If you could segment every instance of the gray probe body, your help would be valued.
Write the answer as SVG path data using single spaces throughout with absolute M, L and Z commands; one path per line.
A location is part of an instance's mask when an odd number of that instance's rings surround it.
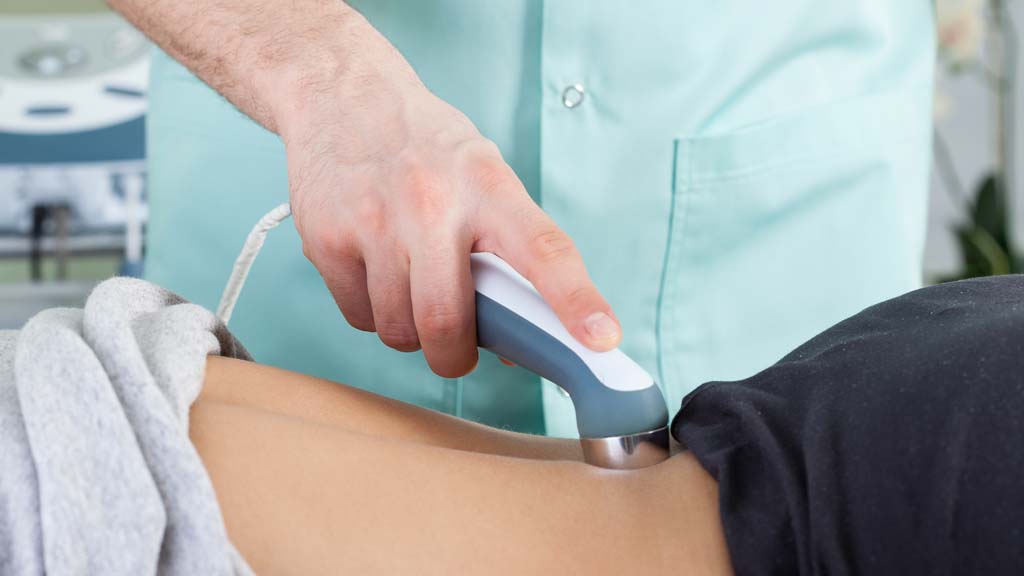
M 478 345 L 553 382 L 567 392 L 573 403 L 585 461 L 602 467 L 628 469 L 648 466 L 668 458 L 668 412 L 663 394 L 651 376 L 630 358 L 618 349 L 606 352 L 594 352 L 576 341 L 563 326 L 554 312 L 530 283 L 499 257 L 488 252 L 471 255 L 471 265 L 476 291 L 476 316 Z

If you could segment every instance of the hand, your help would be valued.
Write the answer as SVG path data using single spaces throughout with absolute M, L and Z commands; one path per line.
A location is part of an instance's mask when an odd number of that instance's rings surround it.
M 493 143 L 482 137 L 467 117 L 428 91 L 403 60 L 372 74 L 319 89 L 288 121 L 277 124 L 287 150 L 292 209 L 304 252 L 320 272 L 346 320 L 359 330 L 376 331 L 385 345 L 408 352 L 422 348 L 430 367 L 441 376 L 458 377 L 471 371 L 477 363 L 474 290 L 469 265 L 470 252 L 492 252 L 503 258 L 533 283 L 571 333 L 586 346 L 599 351 L 615 348 L 621 339 L 619 325 L 609 306 L 593 285 L 573 241 L 535 204 Z
M 200 0 L 108 0 L 171 54 L 246 114 L 282 138 L 287 152 L 292 210 L 305 253 L 321 273 L 346 319 L 357 328 L 377 331 L 384 343 L 403 351 L 422 347 L 430 366 L 442 376 L 460 376 L 472 369 L 476 361 L 474 299 L 468 259 L 472 251 L 493 251 L 531 280 L 569 329 L 582 343 L 599 350 L 616 347 L 620 330 L 608 306 L 590 282 L 579 255 L 569 238 L 534 204 L 493 143 L 483 138 L 465 116 L 429 92 L 397 50 L 361 15 L 343 2 L 255 0 L 211 3 Z

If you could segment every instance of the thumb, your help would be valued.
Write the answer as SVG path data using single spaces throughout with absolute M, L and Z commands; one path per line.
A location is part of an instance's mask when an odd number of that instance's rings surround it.
M 594 351 L 606 351 L 616 348 L 621 340 L 621 328 L 609 305 L 592 283 L 579 253 L 571 239 L 531 200 L 527 200 L 529 205 L 505 215 L 518 214 L 495 223 L 488 231 L 495 234 L 498 254 L 532 283 L 552 308 L 568 331 L 581 343 Z

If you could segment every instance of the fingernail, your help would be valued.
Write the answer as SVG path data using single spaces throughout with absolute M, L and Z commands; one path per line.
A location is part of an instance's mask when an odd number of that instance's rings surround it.
M 601 312 L 595 312 L 587 317 L 585 321 L 585 328 L 593 343 L 603 343 L 612 342 L 618 339 L 620 334 L 620 330 L 618 325 L 608 314 Z

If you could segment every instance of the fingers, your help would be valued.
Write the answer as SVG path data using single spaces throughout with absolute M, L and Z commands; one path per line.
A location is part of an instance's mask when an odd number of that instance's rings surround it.
M 469 242 L 424 242 L 424 248 L 415 253 L 411 263 L 404 251 L 380 246 L 363 253 L 363 259 L 338 255 L 321 261 L 319 268 L 330 290 L 347 321 L 358 329 L 376 332 L 384 344 L 399 351 L 410 352 L 423 348 L 428 363 L 437 374 L 446 377 L 459 377 L 475 369 L 478 358 L 475 330 L 475 301 L 472 280 L 469 270 Z
M 435 151 L 426 156 L 408 152 L 382 165 L 365 167 L 348 176 L 337 199 L 317 203 L 303 202 L 303 220 L 311 223 L 301 231 L 304 249 L 320 270 L 346 319 L 358 329 L 377 331 L 383 343 L 398 350 L 411 351 L 421 348 L 431 368 L 442 377 L 458 377 L 474 369 L 477 359 L 474 291 L 468 256 L 472 249 L 495 251 L 532 282 L 569 331 L 579 342 L 597 351 L 614 349 L 621 341 L 621 330 L 607 302 L 596 290 L 572 241 L 531 199 L 492 143 L 473 138 L 459 141 L 448 159 Z
M 384 344 L 399 351 L 410 352 L 423 348 L 428 363 L 437 374 L 446 377 L 460 377 L 476 367 L 478 356 L 475 331 L 475 299 L 468 259 L 472 243 L 468 229 L 436 223 L 434 227 L 411 221 L 406 228 L 413 238 L 403 239 L 398 235 L 346 233 L 331 225 L 312 235 L 319 242 L 304 244 L 304 251 L 317 267 L 347 321 L 359 330 L 376 331 Z M 454 240 L 460 233 L 464 240 Z
M 579 253 L 571 239 L 523 191 L 521 195 L 506 195 L 511 200 L 488 217 L 486 232 L 493 235 L 496 252 L 532 283 L 553 309 L 569 332 L 584 345 L 596 351 L 606 351 L 616 348 L 621 340 L 621 328 L 609 305 L 592 283 Z
M 377 247 L 367 257 L 367 288 L 369 293 L 373 319 L 377 334 L 383 343 L 390 347 L 403 352 L 411 352 L 420 349 L 420 343 L 414 319 L 410 293 L 409 270 L 409 263 L 404 250 Z
M 469 264 L 471 240 L 438 240 L 422 242 L 410 256 L 410 282 L 413 312 L 416 328 L 427 362 L 436 373 L 444 377 L 460 377 L 473 370 L 478 362 L 475 323 L 475 294 Z
M 375 331 L 375 324 L 371 309 L 371 304 L 367 288 L 367 280 L 366 271 L 362 260 L 357 256 L 339 254 L 332 258 L 326 258 L 316 264 L 338 307 L 349 324 L 360 330 L 371 332 Z

